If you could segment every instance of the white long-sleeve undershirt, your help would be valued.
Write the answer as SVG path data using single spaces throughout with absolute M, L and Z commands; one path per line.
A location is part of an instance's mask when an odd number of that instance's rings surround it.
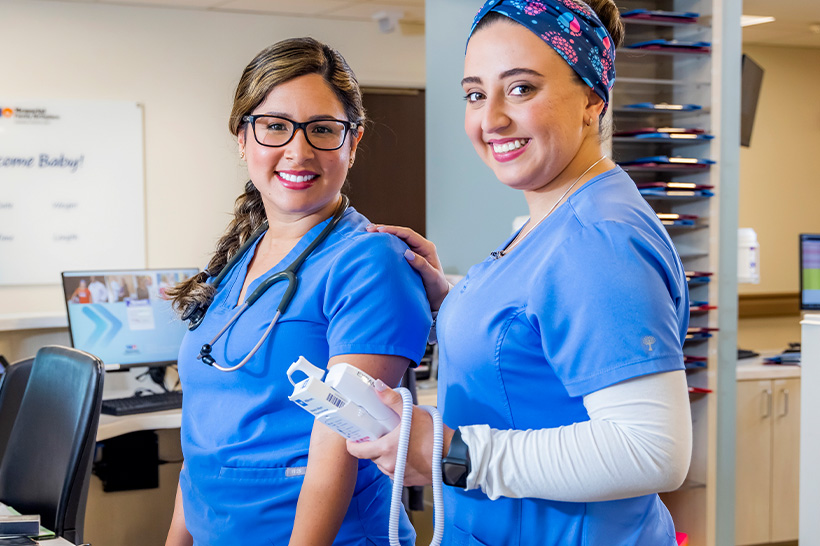
M 590 420 L 556 428 L 535 430 L 495 430 L 486 425 L 460 426 L 463 439 L 469 448 L 471 471 L 467 479 L 467 489 L 480 488 L 489 497 L 535 498 L 575 502 L 593 502 L 625 498 L 678 489 L 687 473 L 691 456 L 692 439 L 691 418 L 685 372 L 681 370 L 638 377 L 600 390 L 582 397 Z

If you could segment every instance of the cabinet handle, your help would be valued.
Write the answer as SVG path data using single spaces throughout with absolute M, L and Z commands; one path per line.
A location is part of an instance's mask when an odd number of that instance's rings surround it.
M 763 391 L 764 397 L 762 398 L 763 402 L 762 413 L 761 418 L 765 419 L 770 417 L 772 410 L 772 389 L 766 389 Z
M 783 399 L 784 403 L 783 404 L 783 411 L 781 415 L 779 416 L 783 417 L 786 417 L 789 413 L 789 390 L 787 389 L 782 389 Z

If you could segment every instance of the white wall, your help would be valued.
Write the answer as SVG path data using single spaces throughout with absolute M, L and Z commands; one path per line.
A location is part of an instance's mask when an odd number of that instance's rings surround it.
M 146 227 L 148 267 L 204 266 L 216 239 L 227 224 L 232 206 L 246 178 L 227 124 L 235 84 L 245 66 L 259 50 L 283 38 L 310 35 L 340 49 L 364 86 L 423 87 L 425 82 L 424 35 L 380 34 L 376 24 L 315 19 L 80 3 L 0 0 L 0 57 L 0 101 L 27 98 L 97 99 L 130 100 L 143 104 L 145 117 Z M 56 286 L 0 287 L 0 314 L 63 311 L 62 290 Z
M 465 47 L 471 23 L 480 3 L 476 0 L 428 0 L 425 5 L 427 50 L 432 52 L 427 61 L 426 116 L 426 143 L 427 236 L 436 244 L 445 272 L 465 274 L 472 265 L 481 261 L 510 235 L 514 217 L 529 214 L 522 194 L 499 183 L 493 173 L 479 158 L 464 131 L 465 100 L 460 81 L 463 76 Z

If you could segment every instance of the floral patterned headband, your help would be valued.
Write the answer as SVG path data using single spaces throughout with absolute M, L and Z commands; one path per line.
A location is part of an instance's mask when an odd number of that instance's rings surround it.
M 604 101 L 603 115 L 609 105 L 609 92 L 615 80 L 615 70 L 614 66 L 615 54 L 613 41 L 609 33 L 596 14 L 585 5 L 576 3 L 572 0 L 488 0 L 476 15 L 470 33 L 470 38 L 478 24 L 489 12 L 495 12 L 507 17 L 529 29 L 543 40 L 561 56 L 586 84 L 596 92 Z

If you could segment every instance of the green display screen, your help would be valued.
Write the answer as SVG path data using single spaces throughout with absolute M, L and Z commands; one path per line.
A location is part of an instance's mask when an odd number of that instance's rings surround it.
M 800 234 L 800 263 L 801 269 L 800 273 L 801 289 L 801 309 L 808 310 L 820 309 L 820 234 L 815 235 L 809 234 Z

